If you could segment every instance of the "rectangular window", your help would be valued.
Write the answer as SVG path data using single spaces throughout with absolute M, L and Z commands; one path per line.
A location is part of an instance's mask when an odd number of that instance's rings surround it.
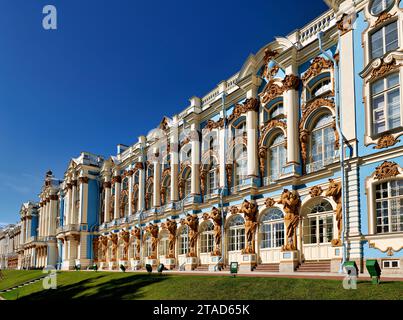
M 375 188 L 376 210 L 376 233 L 399 232 L 403 231 L 403 180 L 393 180 L 393 181 L 377 184 Z
M 371 86 L 371 98 L 373 130 L 372 128 L 373 134 L 378 134 L 397 128 L 401 126 L 401 119 L 400 90 L 399 75 L 398 73 L 394 73 L 373 83 Z
M 399 268 L 400 266 L 400 261 L 398 260 L 383 260 L 382 263 L 382 268 L 386 269 Z
M 375 32 L 370 36 L 371 50 L 371 59 L 382 57 L 386 53 L 398 49 L 398 37 L 397 20 L 383 27 Z

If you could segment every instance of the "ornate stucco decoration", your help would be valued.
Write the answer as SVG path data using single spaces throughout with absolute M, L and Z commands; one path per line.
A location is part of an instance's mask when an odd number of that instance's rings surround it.
M 322 188 L 319 186 L 315 186 L 310 189 L 309 193 L 311 197 L 316 197 L 320 196 L 323 192 Z
M 298 226 L 300 217 L 299 212 L 301 204 L 300 197 L 295 190 L 291 191 L 284 189 L 280 199 L 277 203 L 283 205 L 284 212 L 286 213 L 284 219 L 286 230 L 286 242 L 281 249 L 284 251 L 292 251 L 297 249 L 297 241 L 296 230 Z
M 297 90 L 299 86 L 300 82 L 300 80 L 298 76 L 291 74 L 286 76 L 282 82 L 283 84 L 283 92 L 285 92 L 292 89 L 295 90 Z
M 119 233 L 119 237 L 120 239 L 123 243 L 123 259 L 121 260 L 128 260 L 128 253 L 130 238 L 130 234 L 128 231 L 124 230 L 123 230 Z
M 110 260 L 112 261 L 116 261 L 117 255 L 118 237 L 119 236 L 115 233 L 111 233 L 108 238 L 111 243 L 112 252 L 112 256 Z
M 136 197 L 136 193 L 139 189 L 139 185 L 137 184 L 136 183 L 133 187 L 133 192 L 131 202 L 132 207 L 132 211 L 135 212 L 137 211 L 138 203 L 138 192 Z
M 335 119 L 332 123 L 332 128 L 333 130 L 335 135 L 335 139 L 334 143 L 335 149 L 339 149 L 340 143 L 339 135 L 339 131 L 337 129 L 336 123 Z
M 303 164 L 306 164 L 308 154 L 307 147 L 309 139 L 309 131 L 305 129 L 301 129 L 303 130 L 300 130 L 299 139 L 300 140 L 301 152 L 302 160 Z
M 375 179 L 377 180 L 381 180 L 389 178 L 393 178 L 399 174 L 399 168 L 397 164 L 397 163 L 389 161 L 384 161 L 380 166 L 376 167 L 375 174 Z
M 122 190 L 120 197 L 119 210 L 120 214 L 120 218 L 124 217 L 125 213 L 125 209 L 127 204 L 128 204 L 128 194 L 127 190 Z
M 187 215 L 185 219 L 181 220 L 183 224 L 188 226 L 189 228 L 189 243 L 190 251 L 188 255 L 190 257 L 196 257 L 197 255 L 196 250 L 196 246 L 198 234 L 198 231 L 199 219 L 196 213 L 191 215 Z
M 207 178 L 207 171 L 201 163 L 200 168 L 200 184 L 201 194 L 204 195 L 205 195 L 206 186 Z
M 245 222 L 246 244 L 245 249 L 243 249 L 242 253 L 247 254 L 255 254 L 255 244 L 254 237 L 257 226 L 257 222 L 258 208 L 256 202 L 252 201 L 244 200 L 239 211 L 244 214 Z
M 98 239 L 99 243 L 101 247 L 101 250 L 102 256 L 100 257 L 101 261 L 106 261 L 107 256 L 108 242 L 108 237 L 106 236 L 100 236 Z
M 227 182 L 227 186 L 231 186 L 232 184 L 232 178 L 233 168 L 233 164 L 226 164 L 225 166 Z
M 230 210 L 229 210 L 232 215 L 238 214 L 239 212 L 239 208 L 236 206 L 231 206 Z
M 381 13 L 376 21 L 374 26 L 376 27 L 381 24 L 382 24 L 392 18 L 396 15 L 396 11 L 394 14 L 391 14 L 386 11 Z
M 378 78 L 382 77 L 387 74 L 396 69 L 398 69 L 399 66 L 396 64 L 396 60 L 392 58 L 390 61 L 386 61 L 386 59 L 383 59 L 381 63 L 375 68 L 373 69 L 370 78 L 366 81 L 369 82 L 370 82 Z
M 311 79 L 311 78 L 315 77 L 320 74 L 323 70 L 325 70 L 333 68 L 333 62 L 322 57 L 315 57 L 310 66 L 307 71 L 306 71 L 302 77 L 303 84 L 304 83 L 305 83 Z
M 357 13 L 347 14 L 346 13 L 342 15 L 341 19 L 337 21 L 337 27 L 339 31 L 340 29 L 341 35 L 343 35 L 347 33 L 352 30 L 353 30 L 353 25 L 357 15 L 355 14 Z
M 162 206 L 166 204 L 165 198 L 167 190 L 167 188 L 165 186 L 161 185 L 160 190 L 160 194 L 161 204 Z
M 179 149 L 180 149 L 185 145 L 190 142 L 190 138 L 191 137 L 187 136 L 181 141 L 180 141 L 179 145 Z
M 269 199 L 268 197 L 265 201 L 265 204 L 266 208 L 270 208 L 274 206 L 276 202 L 274 199 L 269 197 Z
M 140 170 L 144 169 L 144 166 L 142 162 L 136 162 L 135 167 L 136 170 Z
M 399 140 L 397 140 L 394 136 L 390 134 L 386 134 L 380 138 L 379 139 L 376 146 L 372 147 L 375 149 L 381 149 L 393 146 L 397 143 L 401 141 Z
M 282 87 L 277 84 L 272 80 L 270 80 L 266 85 L 262 92 L 259 95 L 261 103 L 264 104 L 282 95 L 283 93 L 283 87 Z
M 184 197 L 185 188 L 186 180 L 182 178 L 180 178 L 178 183 L 179 195 L 180 199 L 183 199 Z
M 167 257 L 170 258 L 175 258 L 175 246 L 176 238 L 177 224 L 175 220 L 173 220 L 167 219 L 166 223 L 165 224 L 167 231 L 168 229 L 169 235 L 169 252 Z
M 110 201 L 109 211 L 109 215 L 110 219 L 112 217 L 114 217 L 114 212 L 115 202 L 113 198 Z
M 336 208 L 335 213 L 337 225 L 338 235 L 337 239 L 332 239 L 331 244 L 334 246 L 341 246 L 342 244 L 341 240 L 342 222 L 342 189 L 341 184 L 340 182 L 336 182 L 332 179 L 329 179 L 329 185 L 328 189 L 325 194 L 328 197 L 332 197 L 336 204 Z
M 79 178 L 78 180 L 80 184 L 88 184 L 89 180 L 89 178 L 87 177 L 79 177 Z
M 113 177 L 112 178 L 112 182 L 111 180 L 112 184 L 118 183 L 121 183 L 122 179 L 122 177 L 120 176 L 115 176 Z
M 278 55 L 278 52 L 274 50 L 270 50 L 269 48 L 266 48 L 264 52 L 265 54 L 263 60 L 264 65 L 262 71 L 261 75 L 265 78 L 268 78 L 273 75 L 271 74 L 274 72 L 272 68 L 271 71 L 268 66 L 268 62 L 274 58 Z M 278 66 L 276 66 L 277 68 L 277 72 L 278 70 Z
M 266 136 L 267 132 L 276 127 L 281 128 L 286 135 L 287 126 L 286 122 L 276 119 L 272 119 L 261 126 L 260 130 L 260 134 L 259 143 L 258 141 L 259 146 L 263 146 L 264 140 Z
M 265 167 L 267 155 L 267 150 L 269 149 L 265 146 L 260 146 L 259 149 L 258 153 L 259 159 L 259 168 L 262 179 L 265 175 Z
M 149 233 L 151 236 L 151 244 L 152 252 L 150 256 L 147 258 L 152 259 L 156 259 L 157 257 L 157 249 L 158 241 L 159 229 L 158 225 L 153 225 L 155 224 L 151 223 L 145 228 L 145 231 Z
M 242 104 L 236 104 L 235 108 L 230 116 L 228 116 L 228 121 L 231 122 L 237 119 L 243 114 L 249 111 L 258 111 L 259 107 L 259 101 L 255 98 L 249 98 Z
M 204 130 L 206 130 L 210 131 L 214 129 L 223 128 L 224 126 L 224 119 L 222 118 L 218 119 L 220 120 L 214 121 L 210 119 L 204 128 Z
M 209 215 L 209 218 L 213 221 L 214 225 L 214 249 L 212 255 L 217 256 L 221 256 L 221 243 L 222 235 L 221 230 L 222 220 L 221 213 L 219 209 L 213 206 L 212 210 Z
M 133 230 L 132 228 L 131 235 L 134 239 L 135 243 L 135 260 L 140 260 L 140 252 L 141 234 L 141 229 L 136 226 L 135 226 Z

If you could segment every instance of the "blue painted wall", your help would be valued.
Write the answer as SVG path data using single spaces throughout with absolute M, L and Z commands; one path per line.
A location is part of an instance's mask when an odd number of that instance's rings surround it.
M 33 237 L 37 236 L 38 232 L 37 234 L 38 222 L 38 215 L 32 215 L 31 226 L 31 236 Z

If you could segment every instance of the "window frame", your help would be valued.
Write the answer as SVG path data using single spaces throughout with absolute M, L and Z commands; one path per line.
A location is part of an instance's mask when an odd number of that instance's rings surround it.
M 399 20 L 395 18 L 387 21 L 378 27 L 374 28 L 368 32 L 368 53 L 369 61 L 372 61 L 376 59 L 381 59 L 389 53 L 398 50 L 400 47 L 400 34 L 399 30 L 400 22 Z M 394 49 L 388 51 L 386 47 L 386 27 L 392 24 L 394 23 L 396 24 L 397 42 L 397 47 Z M 372 38 L 376 32 L 382 30 L 382 46 L 383 52 L 380 56 L 376 57 L 373 56 L 373 42 Z

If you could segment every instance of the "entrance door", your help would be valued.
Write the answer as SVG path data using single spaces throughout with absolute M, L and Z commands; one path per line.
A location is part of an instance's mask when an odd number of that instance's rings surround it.
M 308 216 L 303 219 L 303 252 L 305 260 L 327 260 L 331 258 L 331 241 L 333 237 L 333 211 L 324 211 L 322 206 L 319 211 L 316 205 Z

